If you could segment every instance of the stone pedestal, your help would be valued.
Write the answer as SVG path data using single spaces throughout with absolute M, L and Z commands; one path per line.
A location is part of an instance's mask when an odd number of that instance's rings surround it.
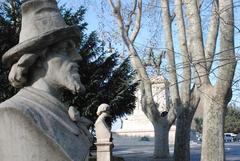
M 113 161 L 112 158 L 112 151 L 113 143 L 111 142 L 102 142 L 98 143 L 95 143 L 95 144 L 97 147 L 97 161 Z
M 97 112 L 98 118 L 95 123 L 96 135 L 97 141 L 98 142 L 94 144 L 97 146 L 97 161 L 112 161 L 112 145 L 113 147 L 112 138 L 111 128 L 109 125 L 106 121 L 107 120 L 110 118 L 111 118 L 110 111 L 110 107 L 108 104 L 102 103 L 98 108 Z

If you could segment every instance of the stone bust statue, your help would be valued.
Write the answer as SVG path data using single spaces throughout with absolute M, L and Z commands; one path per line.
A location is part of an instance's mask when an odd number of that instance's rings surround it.
M 84 161 L 88 160 L 89 149 L 91 142 L 85 128 L 79 125 L 69 117 L 68 110 L 65 106 L 59 99 L 63 89 L 71 90 L 73 93 L 84 92 L 85 89 L 81 82 L 78 72 L 79 68 L 77 62 L 82 58 L 76 51 L 76 45 L 80 37 L 80 33 L 77 26 L 67 26 L 60 14 L 56 0 L 25 0 L 21 6 L 22 16 L 22 25 L 18 44 L 9 50 L 3 55 L 2 60 L 7 67 L 11 67 L 9 78 L 11 85 L 18 88 L 22 88 L 16 95 L 0 104 L 0 151 L 1 161 Z
M 95 123 L 96 134 L 97 142 L 97 143 L 106 142 L 111 142 L 112 140 L 111 127 L 110 122 L 111 124 L 110 106 L 108 104 L 102 103 L 98 108 L 97 113 L 96 113 L 98 117 Z

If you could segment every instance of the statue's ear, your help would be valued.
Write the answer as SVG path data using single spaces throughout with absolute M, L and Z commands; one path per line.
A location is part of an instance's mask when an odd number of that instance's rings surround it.
M 23 72 L 21 72 L 20 68 L 17 67 L 17 63 L 15 63 L 12 67 L 8 76 L 9 81 L 12 86 L 16 88 L 21 88 L 23 85 L 24 84 L 26 83 L 26 77 L 25 79 L 22 75 Z
M 10 71 L 8 78 L 12 86 L 17 87 L 15 88 L 20 88 L 24 86 L 24 85 L 27 81 L 27 73 L 30 66 L 35 62 L 38 57 L 38 55 L 30 53 L 26 54 L 24 54 L 19 60 L 18 62 L 13 65 Z

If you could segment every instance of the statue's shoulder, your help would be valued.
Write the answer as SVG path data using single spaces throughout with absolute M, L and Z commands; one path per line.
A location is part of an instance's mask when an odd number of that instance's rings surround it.
M 41 98 L 42 95 L 37 94 L 30 96 L 23 92 L 20 92 L 11 98 L 0 104 L 0 141 L 2 147 L 8 147 L 3 151 L 0 150 L 0 156 L 6 156 L 10 157 L 2 161 L 16 161 L 21 160 L 30 161 L 34 160 L 35 161 L 49 160 L 54 161 L 70 161 L 68 160 L 77 161 L 84 161 L 88 154 L 88 148 L 90 147 L 90 143 L 88 139 L 85 135 L 81 134 L 78 127 L 71 121 L 70 122 L 69 116 L 59 109 L 59 106 L 53 104 L 56 102 L 50 102 L 53 100 L 46 101 L 46 99 Z M 8 153 L 8 150 L 14 152 L 14 156 L 19 154 L 15 154 L 18 152 L 21 157 L 25 157 L 21 155 L 23 154 L 29 157 L 34 155 L 33 159 L 27 159 L 23 158 L 19 159 L 13 158 L 12 159 Z M 35 155 L 36 156 L 40 157 L 35 159 Z M 11 148 L 9 145 L 15 146 Z M 79 152 L 79 147 L 82 149 Z M 2 129 L 6 129 L 3 132 Z M 28 150 L 28 154 L 25 154 Z M 51 152 L 53 155 L 50 156 Z
M 22 100 L 21 97 L 18 97 L 18 94 L 17 94 L 5 101 L 0 104 L 0 113 L 3 114 L 3 113 L 7 114 L 11 113 L 15 113 L 19 115 L 23 115 L 21 116 L 24 117 L 28 118 L 28 120 L 31 120 L 31 118 L 33 111 L 29 108 L 28 107 L 27 105 L 26 107 L 26 101 Z M 13 115 L 8 115 L 11 116 Z
M 12 106 L 9 104 L 4 103 L 0 105 L 0 138 L 1 146 L 4 147 L 0 152 L 1 160 L 6 161 L 17 161 L 21 160 L 30 161 L 34 160 L 35 161 L 40 161 L 48 159 L 54 161 L 71 161 L 65 154 L 59 146 L 53 142 L 53 140 L 49 137 L 37 126 L 35 122 L 34 117 L 31 117 L 31 114 L 16 107 Z M 7 105 L 9 106 L 2 106 Z
M 37 106 L 31 103 L 31 101 L 26 100 L 21 94 L 17 93 L 17 94 L 5 101 L 0 104 L 0 112 L 3 116 L 3 114 L 7 114 L 10 117 L 14 117 L 14 114 L 20 116 L 25 119 L 33 123 L 33 124 L 37 124 L 38 121 L 39 123 L 39 120 L 42 120 L 42 117 L 40 113 L 35 110 L 37 109 L 32 107 Z

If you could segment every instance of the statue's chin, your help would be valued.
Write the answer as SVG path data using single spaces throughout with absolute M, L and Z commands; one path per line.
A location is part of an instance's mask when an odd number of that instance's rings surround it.
M 79 93 L 81 94 L 85 93 L 85 87 L 83 85 L 79 85 L 81 86 L 76 87 L 72 90 L 70 91 L 74 94 L 75 94 Z
M 79 75 L 77 78 L 76 75 L 71 75 L 73 76 L 67 77 L 69 78 L 65 80 L 67 80 L 65 83 L 65 87 L 69 90 L 74 94 L 81 93 L 85 93 L 85 88 L 82 84 L 80 80 L 80 79 Z
M 81 89 L 79 84 L 73 83 L 75 84 L 69 84 L 69 82 L 66 86 L 66 90 L 67 89 L 71 91 L 71 93 L 75 94 L 80 93 L 81 90 L 79 89 Z

